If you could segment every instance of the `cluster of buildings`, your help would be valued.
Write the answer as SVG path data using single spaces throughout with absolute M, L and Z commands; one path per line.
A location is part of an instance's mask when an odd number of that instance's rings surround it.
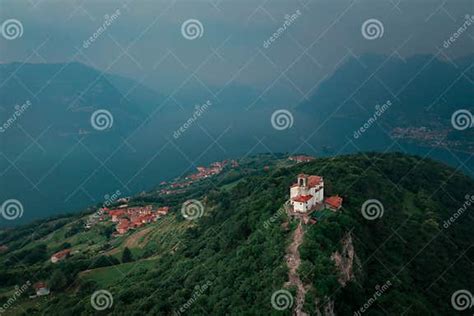
M 132 229 L 141 227 L 147 224 L 158 220 L 159 218 L 168 214 L 170 208 L 168 206 L 157 208 L 159 209 L 154 210 L 152 206 L 148 205 L 143 207 L 132 207 L 122 208 L 111 210 L 105 210 L 109 215 L 112 222 L 117 223 L 116 228 L 116 233 L 120 235 L 127 233 L 128 231 Z
M 239 165 L 237 161 L 233 160 L 223 160 L 225 161 L 213 162 L 209 167 L 199 166 L 197 168 L 197 172 L 189 175 L 184 178 L 171 183 L 169 185 L 168 188 L 164 188 L 160 190 L 160 194 L 166 195 L 184 193 L 186 188 L 195 182 L 220 174 L 226 166 L 230 166 L 232 168 L 237 168 Z M 160 185 L 164 186 L 169 184 L 168 183 L 163 181 Z
M 119 190 L 118 189 L 115 193 L 110 196 L 106 195 L 107 199 L 104 204 L 103 208 L 101 208 L 96 212 L 92 214 L 88 217 L 87 221 L 84 226 L 87 229 L 89 229 L 98 223 L 103 221 L 107 218 L 107 214 L 105 212 L 111 205 L 117 203 L 120 205 L 118 208 L 127 208 L 129 204 L 126 204 L 130 201 L 130 197 L 119 198 L 117 197 L 121 194 Z
M 112 223 L 116 223 L 116 235 L 121 235 L 127 233 L 129 230 L 141 227 L 147 224 L 158 220 L 160 217 L 168 215 L 170 208 L 166 206 L 153 209 L 153 205 L 128 207 L 128 205 L 124 204 L 115 209 L 102 208 L 95 214 L 98 221 L 110 220 Z M 71 254 L 71 249 L 65 249 L 55 253 L 50 257 L 50 261 L 55 264 L 68 258 Z M 85 228 L 90 228 L 90 223 L 88 223 Z
M 315 175 L 299 174 L 297 177 L 297 182 L 290 187 L 290 204 L 292 208 L 292 212 L 295 214 L 308 214 L 316 210 L 320 210 L 326 208 L 335 211 L 339 210 L 342 206 L 343 198 L 337 195 L 328 197 L 324 197 L 324 181 L 323 177 Z
M 225 167 L 230 164 L 232 168 L 235 168 L 239 166 L 238 162 L 234 160 L 228 161 L 230 160 L 226 160 L 219 162 L 215 162 L 210 165 L 210 167 L 205 167 L 201 166 L 197 167 L 198 172 L 190 175 L 186 177 L 186 179 L 195 180 L 199 180 L 219 174 L 223 171 L 224 167 Z
M 184 193 L 187 191 L 184 189 L 179 189 L 175 190 L 167 189 L 161 189 L 160 192 L 160 194 L 165 195 L 170 195 Z M 188 186 L 191 184 L 189 183 L 188 183 L 184 186 Z
M 391 133 L 391 137 L 395 139 L 410 139 L 422 141 L 432 142 L 441 141 L 447 135 L 448 131 L 441 128 L 437 129 L 431 129 L 427 127 L 421 126 L 423 127 L 397 127 L 393 129 Z
M 291 156 L 287 159 L 289 160 L 297 163 L 301 163 L 313 161 L 315 158 L 310 156 L 302 155 L 298 155 L 294 156 Z
M 167 206 L 154 209 L 152 205 L 142 206 L 137 206 L 129 207 L 128 204 L 123 204 L 114 209 L 109 209 L 106 207 L 102 208 L 91 216 L 85 226 L 86 229 L 90 229 L 96 222 L 101 222 L 110 220 L 111 222 L 116 223 L 116 234 L 124 234 L 131 229 L 137 228 L 158 220 L 159 218 L 168 214 L 170 208 Z
M 390 134 L 392 139 L 399 139 L 428 147 L 439 148 L 447 148 L 451 150 L 457 150 L 469 153 L 474 153 L 474 142 L 472 142 L 472 137 L 467 136 L 467 138 L 458 138 L 447 137 L 452 130 L 452 128 L 447 128 L 443 126 L 421 127 L 397 127 L 392 130 Z

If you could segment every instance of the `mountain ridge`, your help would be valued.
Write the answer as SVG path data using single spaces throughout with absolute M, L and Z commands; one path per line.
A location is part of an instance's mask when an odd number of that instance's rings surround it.
M 287 278 L 285 251 L 297 222 L 291 221 L 287 229 L 281 226 L 287 216 L 276 211 L 287 201 L 288 189 L 299 172 L 324 175 L 327 194 L 340 193 L 344 200 L 342 212 L 329 213 L 315 225 L 305 226 L 305 234 L 300 248 L 301 266 L 298 271 L 303 283 L 310 285 L 303 310 L 311 315 L 317 315 L 317 309 L 344 315 L 357 311 L 374 292 L 374 286 L 391 282 L 390 287 L 371 309 L 371 314 L 378 315 L 379 307 L 390 313 L 402 313 L 410 305 L 408 315 L 430 312 L 437 316 L 451 312 L 450 296 L 457 288 L 469 288 L 469 259 L 474 255 L 472 248 L 472 237 L 469 233 L 473 218 L 466 214 L 447 229 L 442 224 L 462 203 L 466 194 L 474 190 L 473 180 L 438 162 L 407 155 L 368 153 L 329 158 L 319 158 L 312 162 L 293 165 L 285 157 L 260 156 L 239 161 L 240 167 L 198 184 L 187 193 L 160 198 L 155 190 L 133 198 L 132 202 L 166 204 L 172 207 L 172 215 L 149 227 L 155 227 L 143 240 L 143 248 L 132 248 L 134 263 L 120 263 L 112 259 L 100 259 L 100 244 L 108 243 L 106 237 L 94 237 L 100 230 L 89 237 L 99 243 L 88 251 L 79 242 L 82 231 L 65 239 L 63 235 L 75 225 L 66 222 L 48 241 L 57 245 L 66 241 L 81 251 L 58 265 L 42 263 L 42 259 L 29 268 L 45 278 L 66 269 L 71 276 L 61 285 L 49 280 L 56 287 L 55 294 L 40 306 L 52 314 L 59 311 L 87 315 L 95 312 L 88 304 L 93 291 L 104 289 L 113 294 L 114 302 L 110 312 L 117 315 L 133 312 L 167 315 L 176 311 L 192 297 L 194 287 L 209 284 L 185 311 L 198 315 L 211 314 L 291 314 L 292 308 L 279 312 L 272 308 L 271 297 L 274 292 L 283 289 Z M 354 277 L 343 287 L 339 282 L 341 274 L 331 258 L 335 252 L 348 253 L 342 240 L 351 231 L 356 256 L 360 259 L 360 269 L 354 267 Z M 181 220 L 180 202 L 187 199 L 199 199 L 205 207 L 204 215 L 196 221 Z M 378 197 L 385 207 L 384 216 L 372 221 L 363 218 L 360 208 L 364 200 Z M 20 280 L 29 277 L 18 270 L 2 271 L 1 276 Z M 21 229 L 7 234 L 20 244 Z M 112 248 L 119 247 L 127 239 L 112 239 Z M 447 192 L 451 198 L 447 199 L 434 193 L 440 191 Z M 1 255 L 2 261 L 21 249 Z M 461 277 L 455 273 L 460 270 L 468 274 Z M 38 242 L 30 242 L 32 249 L 39 246 Z M 450 283 L 437 277 L 442 273 Z M 35 306 L 26 310 L 35 315 Z M 452 258 L 460 258 L 450 268 Z M 294 288 L 288 291 L 296 298 Z M 48 253 L 55 249 L 47 245 Z M 44 230 L 40 224 L 35 231 Z

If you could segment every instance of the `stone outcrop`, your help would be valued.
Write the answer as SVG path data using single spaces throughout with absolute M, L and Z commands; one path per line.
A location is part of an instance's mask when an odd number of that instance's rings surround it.
M 348 232 L 341 241 L 342 247 L 342 252 L 337 251 L 332 254 L 331 258 L 334 262 L 336 267 L 340 273 L 339 282 L 343 287 L 350 281 L 354 279 L 354 265 L 360 266 L 359 261 L 355 253 L 351 232 Z

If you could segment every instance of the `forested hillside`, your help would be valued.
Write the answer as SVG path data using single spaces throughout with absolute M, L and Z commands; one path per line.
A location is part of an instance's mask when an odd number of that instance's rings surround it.
M 285 288 L 289 276 L 285 255 L 297 223 L 280 210 L 288 197 L 288 189 L 300 172 L 324 176 L 326 195 L 339 194 L 345 200 L 339 212 L 325 212 L 314 225 L 304 225 L 304 238 L 300 250 L 302 262 L 298 272 L 308 289 L 303 310 L 310 315 L 318 315 L 318 310 L 324 315 L 354 315 L 384 285 L 382 293 L 364 312 L 369 315 L 451 315 L 456 312 L 451 304 L 451 294 L 460 289 L 469 289 L 474 279 L 473 220 L 469 208 L 453 222 L 445 223 L 474 195 L 474 181 L 446 166 L 433 161 L 400 154 L 375 154 L 371 153 L 320 159 L 296 165 L 288 163 L 286 157 L 262 156 L 240 161 L 240 169 L 229 171 L 192 189 L 185 194 L 164 198 L 153 191 L 134 198 L 132 202 L 170 204 L 173 212 L 166 219 L 150 225 L 137 243 L 126 242 L 138 231 L 117 239 L 112 238 L 106 227 L 98 227 L 84 233 L 78 223 L 85 216 L 63 217 L 4 232 L 0 235 L 0 243 L 8 246 L 9 250 L 0 255 L 1 295 L 5 300 L 15 284 L 45 279 L 52 284 L 52 295 L 33 299 L 22 296 L 11 311 L 19 315 L 89 315 L 93 314 L 136 315 L 291 315 L 294 305 L 280 311 L 272 307 L 272 294 L 279 290 L 286 289 L 295 296 L 294 288 Z M 189 198 L 200 200 L 204 206 L 203 217 L 188 222 L 181 215 L 181 204 Z M 55 265 L 48 262 L 49 254 L 63 246 L 63 241 L 80 250 L 79 254 Z M 101 313 L 91 306 L 91 295 L 98 290 L 106 290 L 113 295 L 113 305 Z M 370 220 L 360 211 L 364 202 L 373 198 L 381 202 L 384 210 Z M 342 264 L 336 266 L 334 257 L 342 253 Z

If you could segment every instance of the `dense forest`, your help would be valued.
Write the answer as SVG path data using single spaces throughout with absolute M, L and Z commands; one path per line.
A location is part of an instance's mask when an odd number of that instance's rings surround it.
M 312 315 L 329 308 L 337 315 L 354 315 L 385 283 L 390 285 L 364 313 L 372 315 L 452 315 L 451 294 L 460 289 L 469 289 L 474 279 L 473 218 L 468 209 L 454 221 L 448 221 L 474 193 L 474 180 L 440 163 L 414 156 L 370 153 L 319 159 L 306 163 L 288 164 L 285 157 L 264 155 L 240 162 L 240 169 L 227 171 L 215 179 L 205 181 L 184 194 L 165 198 L 152 191 L 133 198 L 134 203 L 168 204 L 173 208 L 170 218 L 152 227 L 142 247 L 125 246 L 125 238 L 115 240 L 111 235 L 114 227 L 99 226 L 88 232 L 83 232 L 84 218 L 98 207 L 93 207 L 76 216 L 64 216 L 1 232 L 0 245 L 7 245 L 9 250 L 0 254 L 0 298 L 6 302 L 14 286 L 30 281 L 47 280 L 52 295 L 33 299 L 22 296 L 11 311 L 19 315 L 88 315 L 97 314 L 130 315 L 292 315 L 291 308 L 281 311 L 272 307 L 271 297 L 274 292 L 283 289 L 288 277 L 285 253 L 297 224 L 280 211 L 288 196 L 288 189 L 300 172 L 324 176 L 326 195 L 339 194 L 344 200 L 342 209 L 337 212 L 325 212 L 314 225 L 304 225 L 304 240 L 300 250 L 302 262 L 298 272 L 309 289 L 305 298 L 304 311 Z M 341 271 L 336 266 L 332 257 L 336 252 L 343 253 L 349 235 L 354 248 L 353 275 L 345 282 L 341 282 Z M 204 215 L 197 220 L 187 221 L 180 215 L 181 204 L 188 198 L 200 200 L 205 207 Z M 105 311 L 94 310 L 90 297 L 97 290 L 106 290 L 113 295 L 113 304 Z M 370 220 L 363 216 L 361 207 L 368 199 L 376 199 L 383 204 L 383 215 Z M 51 264 L 48 260 L 52 252 L 81 245 L 81 252 L 58 264 Z M 295 288 L 288 288 L 291 294 L 295 296 Z

